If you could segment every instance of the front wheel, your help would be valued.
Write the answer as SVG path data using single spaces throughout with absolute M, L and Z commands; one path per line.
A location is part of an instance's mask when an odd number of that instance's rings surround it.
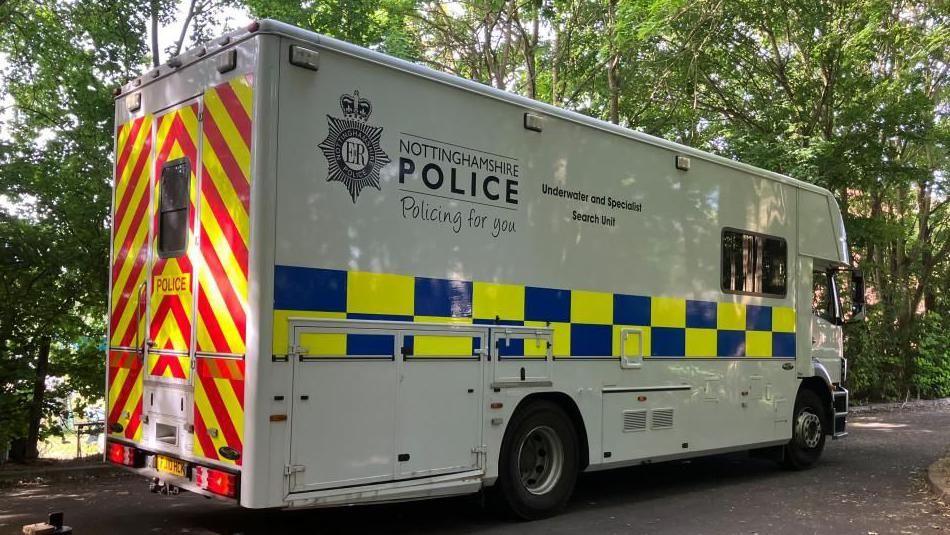
M 820 397 L 811 390 L 804 389 L 799 392 L 796 401 L 793 419 L 793 431 L 791 440 L 785 447 L 784 464 L 791 469 L 799 470 L 811 467 L 820 457 L 825 444 L 825 433 L 824 424 L 827 420 L 824 416 L 826 411 Z
M 499 489 L 509 510 L 521 519 L 530 520 L 551 516 L 564 506 L 572 493 L 577 476 L 578 462 L 577 440 L 573 424 L 561 408 L 551 402 L 541 401 L 531 403 L 517 413 L 503 442 L 499 471 Z

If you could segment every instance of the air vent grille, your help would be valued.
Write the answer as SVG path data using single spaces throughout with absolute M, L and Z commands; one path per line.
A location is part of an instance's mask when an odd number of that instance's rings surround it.
M 650 426 L 652 430 L 665 429 L 669 429 L 673 427 L 674 423 L 674 409 L 670 408 L 666 408 L 662 409 L 656 409 L 651 412 L 651 422 Z
M 647 410 L 628 410 L 623 412 L 623 432 L 632 432 L 645 431 L 647 423 Z

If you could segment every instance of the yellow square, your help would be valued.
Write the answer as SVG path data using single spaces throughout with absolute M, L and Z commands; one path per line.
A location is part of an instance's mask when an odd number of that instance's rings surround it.
M 746 331 L 746 357 L 772 357 L 772 333 L 764 331 Z
M 717 310 L 717 328 L 723 330 L 740 330 L 744 331 L 746 328 L 746 308 L 744 304 L 740 303 L 735 303 L 719 302 Z
M 651 300 L 651 327 L 667 327 L 684 328 L 686 325 L 686 303 L 685 299 L 662 297 L 653 297 Z
M 569 356 L 571 353 L 571 329 L 569 323 L 557 322 L 552 322 L 551 326 L 554 330 L 553 336 L 554 340 L 552 351 L 552 355 L 561 356 Z
M 494 319 L 498 317 L 504 320 L 515 320 L 520 321 L 524 319 L 524 287 L 519 285 L 499 284 L 475 281 L 473 285 L 473 317 L 480 319 Z
M 543 339 L 535 338 L 528 338 L 523 341 L 524 347 L 524 355 L 527 357 L 545 357 L 547 354 L 547 345 Z M 547 323 L 542 321 L 526 321 L 524 326 L 533 327 L 547 327 Z M 554 335 L 552 332 L 552 339 Z
M 772 312 L 772 330 L 775 332 L 779 332 L 794 333 L 796 330 L 796 318 L 795 309 L 788 307 L 773 307 Z
M 390 274 L 363 272 L 348 272 L 347 277 L 347 313 L 354 313 L 400 315 L 412 316 L 414 312 L 414 278 L 410 276 Z
M 642 356 L 645 358 L 649 357 L 651 352 L 650 337 L 651 332 L 650 327 L 641 326 L 613 325 L 612 348 L 612 355 L 618 358 L 621 354 L 621 332 L 625 329 L 635 329 L 641 331 L 642 343 Z M 628 335 L 628 343 L 636 343 L 636 335 Z M 627 350 L 628 356 L 634 356 L 636 348 Z
M 609 325 L 613 323 L 613 294 L 608 293 L 573 290 L 571 293 L 571 323 L 579 323 Z
M 346 334 L 326 333 L 305 333 L 300 335 L 300 344 L 306 351 L 303 353 L 308 356 L 341 357 L 347 355 L 346 346 L 347 339 Z
M 346 314 L 341 312 L 298 311 L 294 310 L 274 310 L 273 335 L 273 355 L 284 355 L 288 354 L 290 350 L 289 329 L 289 318 L 293 317 L 300 318 L 346 319 Z
M 687 357 L 715 357 L 717 354 L 717 329 L 687 328 L 685 338 L 685 351 Z
M 467 336 L 423 335 L 415 334 L 413 341 L 413 356 L 422 357 L 472 357 L 473 347 L 473 339 Z

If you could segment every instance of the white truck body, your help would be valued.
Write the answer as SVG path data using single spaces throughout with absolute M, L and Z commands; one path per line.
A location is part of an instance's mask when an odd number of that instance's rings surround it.
M 154 140 L 139 148 L 153 154 L 142 172 L 156 185 L 169 157 L 161 156 L 162 116 L 169 110 L 194 110 L 193 191 L 202 191 L 217 166 L 227 168 L 206 122 L 225 98 L 207 91 L 239 79 L 245 90 L 249 140 L 237 161 L 248 172 L 245 272 L 235 308 L 243 311 L 240 342 L 224 350 L 208 340 L 207 316 L 221 313 L 204 289 L 202 244 L 222 250 L 213 232 L 192 232 L 182 254 L 192 259 L 189 277 L 142 276 L 142 298 L 114 287 L 109 310 L 125 296 L 138 312 L 112 320 L 109 390 L 111 441 L 138 451 L 137 471 L 176 486 L 209 494 L 198 466 L 219 469 L 236 477 L 240 489 L 231 497 L 247 508 L 296 507 L 414 499 L 475 492 L 495 483 L 506 426 L 526 400 L 545 398 L 561 405 L 578 430 L 582 469 L 593 470 L 789 443 L 796 393 L 806 384 L 821 385 L 835 423 L 827 433 L 844 434 L 841 327 L 813 316 L 813 272 L 849 265 L 843 221 L 832 194 L 819 187 L 473 83 L 274 21 L 263 21 L 184 55 L 123 87 L 116 100 L 117 184 L 123 184 L 121 127 L 146 118 Z M 184 295 L 189 321 L 180 331 L 181 344 L 157 341 L 145 326 L 155 322 L 163 295 Z M 213 429 L 201 405 L 215 387 L 208 382 L 229 380 L 240 414 L 232 414 L 233 439 L 222 422 Z M 141 395 L 140 430 L 130 431 L 136 413 L 125 408 L 117 377 L 140 361 L 140 384 L 130 384 L 128 400 Z M 724 235 L 739 238 L 738 283 L 751 291 L 724 287 Z M 179 360 L 184 375 L 146 373 L 163 354 Z M 159 192 L 146 205 L 149 243 L 157 243 Z M 180 460 L 186 469 L 175 476 L 156 464 L 157 454 Z M 203 365 L 240 365 L 240 375 L 200 374 Z M 763 291 L 751 269 L 765 269 L 782 291 Z M 192 193 L 195 226 L 214 209 Z M 142 245 L 144 266 L 158 265 L 156 246 Z M 156 288 L 177 280 L 192 288 L 165 294 Z M 114 333 L 131 321 L 136 333 L 121 341 Z M 130 254 L 116 243 L 112 264 Z

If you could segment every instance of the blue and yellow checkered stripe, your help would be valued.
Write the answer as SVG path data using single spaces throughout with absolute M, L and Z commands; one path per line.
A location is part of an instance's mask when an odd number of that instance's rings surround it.
M 550 326 L 554 331 L 552 352 L 555 356 L 590 357 L 618 357 L 620 353 L 620 332 L 631 326 L 641 331 L 644 357 L 664 358 L 795 358 L 796 346 L 794 309 L 728 302 L 699 301 L 672 297 L 644 296 L 576 290 L 544 288 L 523 285 L 416 277 L 405 275 L 283 266 L 275 267 L 275 354 L 287 352 L 287 317 L 343 318 L 494 325 Z M 391 355 L 392 338 L 381 335 L 333 335 L 312 341 L 329 355 Z M 414 355 L 470 356 L 477 348 L 477 340 L 427 336 L 410 339 Z M 513 340 L 499 350 L 501 356 L 542 356 L 547 349 L 528 341 Z

